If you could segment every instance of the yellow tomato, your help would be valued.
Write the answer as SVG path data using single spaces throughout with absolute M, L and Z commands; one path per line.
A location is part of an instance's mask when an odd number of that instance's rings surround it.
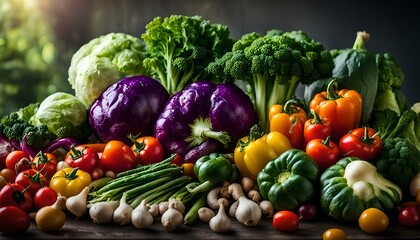
M 369 208 L 362 212 L 362 213 L 359 218 L 359 227 L 365 232 L 369 234 L 374 234 L 382 232 L 386 230 L 389 224 L 389 219 L 387 215 L 382 211 L 376 208 Z
M 348 238 L 346 232 L 343 231 L 343 230 L 336 228 L 332 228 L 327 230 L 323 233 L 323 240 L 347 240 Z

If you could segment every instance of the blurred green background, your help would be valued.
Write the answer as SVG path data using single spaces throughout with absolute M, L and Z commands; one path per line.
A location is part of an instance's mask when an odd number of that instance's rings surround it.
M 323 43 L 327 49 L 352 47 L 357 31 L 365 30 L 371 34 L 371 40 L 367 46 L 370 50 L 380 53 L 389 52 L 397 58 L 406 76 L 406 80 L 403 90 L 411 103 L 420 101 L 418 93 L 420 86 L 418 74 L 420 50 L 420 13 L 420 1 L 364 1 L 360 0 L 344 1 L 323 0 L 319 1 L 305 0 L 291 1 L 279 0 L 144 0 L 0 0 L 0 116 L 36 101 L 41 101 L 48 95 L 56 91 L 73 92 L 67 80 L 67 72 L 71 57 L 80 46 L 97 36 L 111 32 L 125 32 L 139 37 L 143 33 L 145 25 L 158 15 L 164 17 L 171 14 L 200 15 L 213 22 L 225 24 L 230 27 L 232 36 L 236 38 L 251 31 L 264 32 L 269 29 L 274 28 L 285 30 L 303 30 L 313 38 Z

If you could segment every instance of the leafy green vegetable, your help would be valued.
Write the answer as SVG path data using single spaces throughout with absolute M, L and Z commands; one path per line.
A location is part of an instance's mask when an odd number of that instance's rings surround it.
M 221 24 L 212 24 L 208 21 L 203 19 L 199 16 L 192 16 L 172 15 L 166 18 L 156 17 L 146 25 L 146 32 L 142 34 L 142 38 L 147 45 L 147 56 L 143 63 L 153 77 L 158 79 L 171 95 L 181 90 L 188 84 L 197 80 L 206 78 L 205 67 L 216 58 L 221 56 L 232 47 L 234 41 L 229 37 L 230 31 L 228 27 Z
M 404 74 L 395 58 L 391 55 L 386 53 L 384 54 L 376 54 L 376 61 L 378 68 L 379 72 L 378 79 L 378 89 L 374 103 L 373 109 L 375 110 L 382 111 L 388 108 L 396 112 L 398 116 L 409 107 L 407 105 L 408 102 L 406 97 L 402 94 L 401 89 L 404 82 Z
M 379 173 L 380 173 L 386 178 L 390 180 L 395 183 L 402 188 L 407 188 L 410 181 L 416 174 L 420 172 L 420 151 L 406 139 L 398 137 L 393 138 L 388 138 L 384 140 L 383 150 L 381 151 L 376 164 Z
M 59 129 L 63 127 L 69 128 L 72 127 L 78 127 L 87 121 L 87 111 L 84 105 L 79 99 L 72 95 L 68 93 L 61 92 L 57 92 L 50 95 L 42 101 L 38 109 L 32 119 L 32 123 L 36 126 L 43 124 L 46 125 L 55 135 Z
M 264 35 L 259 34 L 254 32 L 243 35 L 234 45 L 230 51 L 210 64 L 205 70 L 212 75 L 213 79 L 231 82 L 238 80 L 242 80 L 247 84 L 246 89 L 258 113 L 259 120 L 263 129 L 267 132 L 269 127 L 268 118 L 268 110 L 274 103 L 283 104 L 294 96 L 299 83 L 305 84 L 309 84 L 323 77 L 330 77 L 333 66 L 333 61 L 329 51 L 325 50 L 322 44 L 312 39 L 305 33 L 301 31 L 283 32 L 279 30 L 270 30 Z
M 376 96 L 378 85 L 378 68 L 376 64 L 375 55 L 367 50 L 365 47 L 365 43 L 369 38 L 369 34 L 362 32 L 358 32 L 353 48 L 343 49 L 333 51 L 334 59 L 334 64 L 335 66 L 332 73 L 332 76 L 340 80 L 339 86 L 348 89 L 355 90 L 361 94 L 363 101 L 363 107 L 361 121 L 362 125 L 367 124 L 371 117 L 371 113 L 373 109 L 374 101 Z
M 417 148 L 420 152 L 420 103 L 416 103 L 411 107 L 410 111 L 414 111 L 416 113 L 416 117 L 406 126 L 400 134 L 400 136 L 405 138 L 406 139 L 412 144 L 417 147 Z
M 123 33 L 110 33 L 98 37 L 91 40 L 80 48 L 73 56 L 68 71 L 68 80 L 75 92 L 75 96 L 84 104 L 86 108 L 90 107 L 92 103 L 105 89 L 125 76 L 129 76 L 146 73 L 142 63 L 145 56 L 145 45 L 142 39 Z
M 392 110 L 387 108 L 383 111 L 375 111 L 372 113 L 371 126 L 375 129 L 380 132 L 380 137 L 384 140 L 388 138 L 393 138 L 401 135 L 401 134 L 413 121 L 416 117 L 417 114 L 411 109 L 404 111 L 400 116 Z

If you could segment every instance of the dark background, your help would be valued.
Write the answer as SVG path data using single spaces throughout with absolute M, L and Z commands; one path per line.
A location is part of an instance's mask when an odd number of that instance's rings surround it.
M 75 51 L 83 44 L 95 37 L 111 32 L 123 32 L 138 36 L 144 32 L 145 25 L 157 16 L 165 17 L 171 14 L 198 15 L 214 23 L 221 23 L 229 26 L 233 37 L 237 38 L 246 33 L 253 31 L 262 33 L 269 29 L 275 28 L 287 31 L 292 30 L 303 30 L 316 40 L 322 42 L 327 49 L 352 47 L 357 31 L 367 31 L 371 37 L 366 47 L 373 52 L 380 53 L 387 52 L 395 56 L 400 64 L 405 74 L 406 80 L 403 91 L 409 99 L 410 103 L 419 102 L 420 81 L 417 73 L 420 67 L 419 59 L 420 53 L 420 1 L 340 1 L 324 0 L 319 1 L 303 0 L 297 1 L 269 0 L 245 1 L 235 0 L 65 0 L 43 0 L 46 13 L 52 17 L 53 25 L 62 51 Z

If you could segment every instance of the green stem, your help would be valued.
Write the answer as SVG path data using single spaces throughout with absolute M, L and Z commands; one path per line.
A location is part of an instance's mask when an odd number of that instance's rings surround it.
M 353 46 L 353 49 L 365 49 L 365 44 L 369 39 L 370 35 L 367 33 L 363 31 L 364 32 L 357 32 L 357 36 Z
M 336 92 L 336 91 L 338 88 L 338 84 L 336 79 L 332 79 L 329 83 L 327 87 L 327 95 L 326 99 L 329 100 L 335 100 L 341 98 Z
M 226 145 L 230 142 L 230 137 L 227 132 L 221 131 L 213 131 L 212 128 L 211 123 L 209 118 L 199 118 L 195 119 L 194 123 L 190 125 L 191 131 L 191 136 L 186 139 L 186 141 L 190 142 L 191 147 L 199 145 L 203 142 L 209 138 L 211 138 L 217 140 L 223 144 Z
M 202 192 L 200 193 L 209 192 L 214 186 L 214 184 L 210 181 L 206 181 L 202 183 L 198 186 L 190 190 L 189 191 L 194 194 L 197 193 Z
M 202 193 L 198 198 L 187 212 L 184 218 L 184 224 L 193 224 L 198 218 L 198 210 L 202 207 L 206 206 L 207 200 L 207 195 L 206 193 Z

